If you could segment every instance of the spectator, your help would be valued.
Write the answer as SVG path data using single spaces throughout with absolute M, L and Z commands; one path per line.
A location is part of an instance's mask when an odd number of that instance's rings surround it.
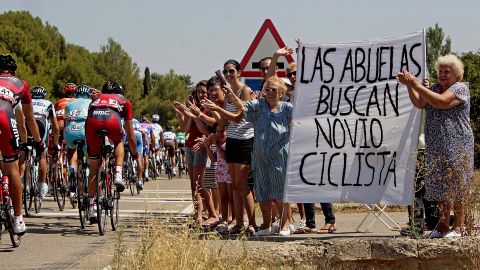
M 440 209 L 440 220 L 436 228 L 430 235 L 433 238 L 447 237 L 448 238 L 462 236 L 464 217 L 464 200 L 469 191 L 473 173 L 473 160 L 474 148 L 473 133 L 469 123 L 470 103 L 470 93 L 468 87 L 461 81 L 464 73 L 463 64 L 456 56 L 450 54 L 438 58 L 436 64 L 437 76 L 440 81 L 429 88 L 422 85 L 412 73 L 404 71 L 398 73 L 397 78 L 401 83 L 407 86 L 410 99 L 417 108 L 426 109 L 425 142 L 425 160 L 427 171 L 425 175 L 425 199 L 432 201 L 437 201 Z M 449 225 L 451 206 L 453 202 L 454 220 L 453 230 Z
M 288 151 L 288 147 L 292 109 L 291 103 L 280 101 L 281 97 L 286 93 L 286 87 L 282 80 L 276 76 L 272 76 L 266 80 L 264 90 L 267 97 L 256 100 L 243 102 L 230 91 L 229 98 L 233 99 L 235 105 L 240 107 L 244 112 L 245 119 L 253 123 L 255 133 L 254 150 L 252 154 L 253 163 L 253 170 L 255 182 L 254 188 L 256 200 L 260 202 L 260 206 L 263 218 L 263 222 L 256 235 L 265 235 L 272 234 L 272 208 L 272 201 L 275 201 L 279 211 L 282 215 L 280 235 L 288 235 L 291 233 L 288 226 L 288 217 L 289 205 L 282 202 L 284 189 Z
M 243 117 L 241 110 L 231 103 L 233 96 L 225 103 L 225 109 L 215 104 L 207 101 L 206 106 L 210 111 L 218 113 L 222 119 L 228 121 L 226 147 L 226 159 L 233 185 L 233 189 L 236 225 L 232 228 L 231 233 L 237 233 L 242 230 L 244 221 L 244 211 L 246 211 L 249 225 L 247 229 L 250 234 L 255 234 L 256 225 L 254 211 L 254 200 L 253 195 L 248 186 L 248 175 L 250 168 L 254 133 L 252 123 L 246 121 Z M 252 97 L 252 90 L 246 85 L 240 81 L 241 68 L 239 63 L 234 60 L 228 60 L 224 65 L 223 73 L 235 96 L 244 101 L 249 101 Z

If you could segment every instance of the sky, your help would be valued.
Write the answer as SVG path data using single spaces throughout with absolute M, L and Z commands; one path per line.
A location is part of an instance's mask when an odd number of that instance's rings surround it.
M 177 73 L 191 75 L 194 82 L 212 77 L 216 69 L 221 69 L 224 62 L 229 59 L 236 59 L 240 62 L 265 19 L 270 18 L 287 46 L 295 47 L 294 39 L 298 38 L 307 43 L 328 43 L 357 41 L 395 36 L 418 31 L 424 28 L 432 27 L 437 23 L 452 40 L 452 48 L 454 52 L 478 51 L 480 47 L 480 36 L 478 32 L 480 25 L 480 0 L 469 0 L 458 2 L 440 0 L 436 1 L 382 1 L 378 0 L 350 1 L 330 1 L 308 0 L 303 1 L 237 0 L 198 1 L 124 0 L 17 0 L 1 2 L 0 13 L 11 10 L 27 10 L 34 16 L 57 27 L 67 42 L 82 46 L 91 51 L 99 51 L 101 46 L 106 44 L 108 37 L 115 39 L 141 68 L 142 77 L 145 66 L 150 67 L 150 72 L 165 73 L 172 69 Z

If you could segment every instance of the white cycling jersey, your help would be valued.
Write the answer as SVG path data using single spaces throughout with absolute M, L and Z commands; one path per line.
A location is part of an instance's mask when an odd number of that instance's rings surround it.
M 164 141 L 172 140 L 172 141 L 176 140 L 176 136 L 175 133 L 171 132 L 172 131 L 168 131 L 163 133 L 163 137 Z

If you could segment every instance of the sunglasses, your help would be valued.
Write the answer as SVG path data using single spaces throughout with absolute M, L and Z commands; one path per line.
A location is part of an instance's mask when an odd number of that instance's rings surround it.
M 267 93 L 270 92 L 277 93 L 278 89 L 272 88 L 266 88 L 263 90 Z
M 267 71 L 269 67 L 268 66 L 266 67 L 260 67 L 259 70 L 263 72 Z
M 293 76 L 297 77 L 296 76 L 296 71 L 291 71 L 293 72 L 288 72 L 287 75 L 288 79 L 289 78 Z
M 228 74 L 235 74 L 236 70 L 234 69 L 227 69 L 229 70 L 225 69 L 221 72 L 225 75 Z

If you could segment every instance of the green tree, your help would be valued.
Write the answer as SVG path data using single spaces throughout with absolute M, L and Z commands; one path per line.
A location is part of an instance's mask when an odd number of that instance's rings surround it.
M 469 83 L 469 86 L 471 98 L 470 114 L 471 124 L 473 131 L 475 135 L 475 163 L 477 168 L 480 167 L 480 50 L 476 53 L 470 52 L 461 55 L 461 59 L 464 64 L 464 81 Z
M 148 67 L 145 68 L 143 83 L 143 97 L 147 96 L 151 87 L 151 80 L 150 71 Z
M 435 81 L 437 75 L 435 69 L 435 63 L 438 57 L 447 54 L 451 52 L 451 40 L 448 35 L 444 42 L 445 35 L 442 28 L 438 26 L 437 22 L 434 27 L 429 27 L 426 32 L 426 38 L 427 64 L 428 70 L 433 81 Z

